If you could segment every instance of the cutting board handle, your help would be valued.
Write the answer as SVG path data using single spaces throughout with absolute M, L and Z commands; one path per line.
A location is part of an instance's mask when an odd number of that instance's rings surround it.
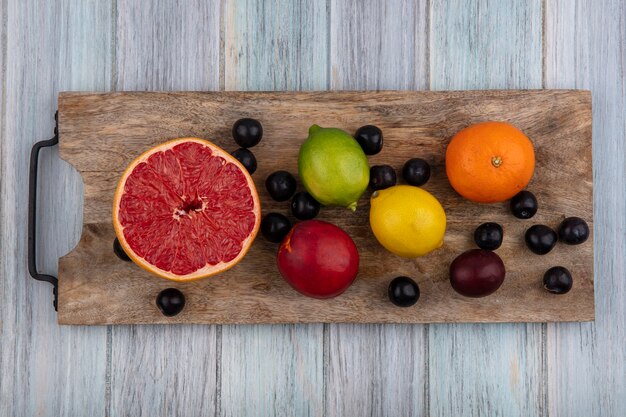
M 40 149 L 44 147 L 50 147 L 58 144 L 58 113 L 55 113 L 55 120 L 57 123 L 54 130 L 54 137 L 50 139 L 35 143 L 31 150 L 29 174 L 29 192 L 28 223 L 28 267 L 30 275 L 36 280 L 50 282 L 53 286 L 53 294 L 54 298 L 53 305 L 56 312 L 58 304 L 58 278 L 51 275 L 42 274 L 37 271 L 36 254 L 36 215 L 37 193 L 38 159 Z

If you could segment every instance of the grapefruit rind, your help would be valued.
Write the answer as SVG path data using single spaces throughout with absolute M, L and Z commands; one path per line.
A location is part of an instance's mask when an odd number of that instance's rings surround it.
M 132 261 L 143 269 L 151 273 L 176 282 L 188 282 L 212 276 L 230 269 L 243 259 L 250 248 L 258 232 L 260 224 L 261 212 L 259 199 L 254 182 L 245 167 L 234 157 L 210 141 L 192 137 L 185 137 L 172 140 L 156 146 L 144 152 L 129 164 L 118 183 L 113 201 L 113 223 L 116 235 L 125 253 L 130 257 Z M 229 262 L 220 262 L 214 265 L 207 264 L 204 268 L 199 269 L 190 274 L 182 275 L 175 274 L 157 267 L 136 254 L 128 244 L 123 233 L 124 228 L 121 224 L 119 218 L 119 209 L 125 185 L 129 176 L 139 164 L 146 161 L 151 155 L 168 150 L 180 144 L 190 142 L 195 142 L 210 148 L 213 154 L 223 158 L 228 162 L 236 165 L 244 174 L 254 202 L 253 208 L 255 216 L 255 223 L 253 229 L 249 235 L 242 243 L 242 248 L 239 254 Z

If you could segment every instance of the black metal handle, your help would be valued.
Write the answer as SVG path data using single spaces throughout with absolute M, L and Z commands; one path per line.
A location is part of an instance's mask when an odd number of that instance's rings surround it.
M 58 278 L 51 275 L 42 274 L 37 271 L 36 256 L 36 219 L 37 189 L 38 161 L 39 151 L 44 147 L 50 147 L 58 144 L 58 128 L 55 127 L 55 134 L 53 138 L 35 143 L 31 151 L 30 159 L 29 182 L 28 237 L 28 267 L 30 275 L 36 280 L 50 282 L 53 286 L 53 292 L 54 298 L 53 305 L 56 312 L 58 304 Z

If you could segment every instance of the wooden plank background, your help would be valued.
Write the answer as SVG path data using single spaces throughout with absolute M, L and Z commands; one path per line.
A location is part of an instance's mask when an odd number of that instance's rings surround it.
M 621 0 L 519 0 L 327 1 L 249 0 L 235 1 L 39 0 L 0 0 L 1 153 L 0 196 L 0 416 L 251 415 L 449 415 L 598 416 L 626 414 L 626 201 L 626 146 L 626 7 Z M 594 143 L 596 322 L 582 324 L 381 326 L 316 325 L 254 326 L 155 326 L 57 327 L 49 286 L 29 279 L 26 266 L 26 197 L 29 149 L 35 141 L 51 137 L 57 91 L 63 90 L 238 89 L 270 90 L 295 89 L 403 88 L 416 89 L 544 87 L 557 88 L 590 88 L 594 103 Z M 39 223 L 41 270 L 55 273 L 57 259 L 77 243 L 81 220 L 80 181 L 54 150 L 42 151 Z
M 340 417 L 350 415 L 375 416 L 420 416 L 429 414 L 428 382 L 427 333 L 428 325 L 369 325 L 333 324 L 326 326 L 325 350 L 327 354 L 326 364 L 325 409 L 328 416 Z M 332 89 L 428 89 L 429 11 L 430 4 L 426 1 L 417 2 L 400 0 L 388 1 L 333 0 L 330 5 L 330 85 Z
M 107 390 L 103 405 L 107 416 L 184 416 L 215 415 L 218 395 L 217 363 L 219 329 L 215 326 L 203 326 L 183 325 L 171 328 L 153 325 L 149 326 L 108 326 Z M 114 90 L 217 90 L 220 84 L 220 4 L 198 0 L 186 1 L 177 6 L 168 0 L 159 0 L 152 2 L 123 0 L 112 3 L 112 10 L 115 15 Z
M 542 357 L 542 324 L 516 324 L 499 325 L 485 324 L 430 325 L 428 334 L 429 392 L 430 403 L 439 405 L 430 411 L 432 416 L 474 416 L 484 414 L 523 417 L 541 415 L 545 408 L 543 384 L 546 378 Z M 542 4 L 540 0 L 504 2 L 493 0 L 481 0 L 472 2 L 433 0 L 430 8 L 439 12 L 431 14 L 430 63 L 430 87 L 435 90 L 456 89 L 508 88 L 541 88 L 542 36 Z M 464 387 L 462 394 L 458 390 L 459 385 Z

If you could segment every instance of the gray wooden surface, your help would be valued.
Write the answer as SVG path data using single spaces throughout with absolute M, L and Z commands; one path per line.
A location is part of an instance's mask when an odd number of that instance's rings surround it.
M 381 1 L 339 0 L 315 1 L 265 0 L 219 1 L 59 0 L 0 0 L 1 32 L 0 173 L 0 416 L 309 415 L 617 416 L 626 415 L 626 127 L 626 4 L 617 0 L 569 0 Z M 527 88 L 590 88 L 594 96 L 594 144 L 596 323 L 477 325 L 356 326 L 352 325 L 58 327 L 51 303 L 50 286 L 29 280 L 26 267 L 27 159 L 32 144 L 51 135 L 57 91 L 68 90 L 141 90 L 418 89 Z M 41 271 L 56 272 L 56 259 L 77 243 L 81 220 L 81 181 L 53 148 L 42 152 L 39 221 Z
M 473 416 L 477 415 L 530 416 L 541 415 L 545 409 L 544 386 L 546 378 L 543 357 L 542 324 L 466 324 L 446 325 L 434 324 L 429 326 L 428 343 L 430 414 L 434 416 Z M 430 53 L 430 89 L 541 88 L 542 68 L 542 4 L 540 0 L 514 1 L 481 0 L 473 2 L 431 0 L 431 12 Z

